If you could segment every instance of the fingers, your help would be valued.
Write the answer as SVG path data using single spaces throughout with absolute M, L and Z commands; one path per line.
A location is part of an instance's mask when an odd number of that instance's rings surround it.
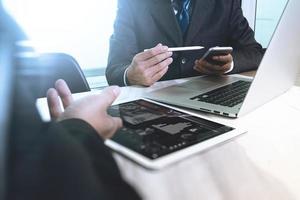
M 120 88 L 116 86 L 112 86 L 103 90 L 101 94 L 97 95 L 90 95 L 77 100 L 67 107 L 63 113 L 59 109 L 58 111 L 58 106 L 52 106 L 51 110 L 51 115 L 56 117 L 58 121 L 59 120 L 63 120 L 75 118 L 84 120 L 92 126 L 98 133 L 101 137 L 106 138 L 111 137 L 116 131 L 118 129 L 122 126 L 122 122 L 120 118 L 114 118 L 107 114 L 107 110 L 108 108 L 118 96 L 120 93 Z M 52 105 L 58 102 L 54 101 L 60 99 L 57 92 L 55 89 L 51 89 L 48 93 L 50 105 Z
M 197 68 L 201 70 L 203 69 L 207 69 L 206 70 L 214 72 L 215 71 L 222 71 L 222 66 L 216 65 L 210 63 L 205 60 L 200 60 L 195 62 Z
M 118 86 L 111 86 L 106 88 L 105 88 L 100 95 L 102 97 L 100 98 L 101 102 L 102 108 L 106 110 L 110 105 L 111 107 L 111 105 L 119 95 L 121 90 L 120 89 Z
M 146 77 L 144 82 L 143 85 L 148 86 L 152 85 L 153 84 L 159 80 L 160 80 L 163 75 L 168 71 L 168 67 L 173 61 L 173 59 L 172 58 L 168 58 L 163 61 L 155 65 L 150 68 L 146 69 L 145 73 L 145 77 Z
M 123 122 L 122 122 L 121 118 L 117 117 L 112 117 L 113 120 L 116 128 L 118 129 L 122 127 L 123 126 Z
M 121 118 L 117 117 L 112 117 L 108 116 L 110 121 L 110 125 L 107 128 L 107 130 L 102 132 L 101 135 L 103 138 L 107 139 L 112 137 L 116 131 L 122 127 L 123 126 L 123 122 L 122 122 Z
M 151 77 L 155 75 L 157 73 L 169 66 L 173 61 L 173 58 L 168 58 L 158 63 L 150 68 L 146 70 L 148 74 L 147 75 Z
M 145 78 L 142 84 L 146 86 L 149 86 L 153 84 L 159 80 L 168 70 L 168 66 L 173 62 L 173 58 L 169 57 L 172 56 L 172 52 L 167 52 L 156 56 L 145 62 L 147 67 L 143 73 Z
M 227 54 L 229 55 L 218 56 L 214 56 L 213 59 L 214 60 L 220 62 L 225 63 L 228 64 L 226 63 L 231 63 L 233 60 L 233 58 L 231 54 Z
M 199 59 L 201 60 L 196 60 L 195 63 L 194 69 L 199 72 L 204 74 L 211 75 L 215 74 L 218 75 L 223 74 L 230 69 L 232 61 L 230 62 L 225 63 L 224 60 L 229 61 L 232 59 L 224 58 L 223 57 L 218 60 L 219 61 L 222 63 L 224 63 L 222 66 L 210 63 L 205 60 Z
M 47 98 L 48 106 L 51 118 L 55 120 L 56 119 L 62 114 L 62 110 L 57 91 L 53 88 L 50 88 L 47 92 Z
M 213 70 L 213 71 L 209 69 L 210 68 L 206 66 L 209 64 L 209 63 L 204 60 L 198 60 L 200 61 L 195 61 L 195 63 L 194 70 L 195 70 L 203 74 L 210 75 L 216 74 L 215 70 Z
M 147 66 L 153 66 L 158 64 L 167 59 L 171 57 L 173 53 L 171 52 L 164 52 L 166 53 L 162 53 L 154 57 L 153 57 L 147 61 Z
M 117 117 L 111 117 L 111 116 L 107 114 L 107 110 L 118 96 L 120 93 L 120 88 L 116 86 L 112 86 L 103 90 L 101 94 L 99 95 L 95 95 L 85 98 L 86 101 L 81 101 L 84 103 L 80 106 L 88 110 L 88 112 L 84 112 L 84 114 L 80 114 L 81 116 L 77 117 L 84 120 L 94 127 L 101 137 L 105 139 L 112 137 L 115 132 L 120 128 L 124 125 L 123 124 L 121 118 Z
M 128 82 L 133 85 L 140 85 L 149 86 L 153 84 L 153 82 L 151 78 L 157 73 L 162 71 L 167 66 L 174 61 L 170 57 L 172 56 L 172 52 L 168 52 L 168 47 L 161 44 L 159 44 L 153 48 L 146 51 L 140 53 L 135 56 L 134 57 L 131 63 L 128 68 L 127 73 Z M 154 66 L 158 69 L 153 68 Z
M 155 74 L 154 75 L 152 78 L 152 79 L 153 83 L 152 81 L 151 86 L 153 84 L 162 78 L 162 77 L 168 70 L 168 66 L 166 67 L 162 70 Z
M 68 86 L 64 80 L 60 79 L 55 82 L 55 87 L 58 93 L 61 98 L 63 105 L 64 108 L 68 107 L 73 101 L 73 98 L 70 90 Z
M 155 56 L 160 54 L 165 53 L 168 51 L 168 47 L 166 46 L 161 45 L 163 44 L 159 44 L 153 48 L 150 49 L 144 52 L 142 52 L 138 54 L 137 55 L 137 60 L 142 61 L 144 61 L 149 59 Z

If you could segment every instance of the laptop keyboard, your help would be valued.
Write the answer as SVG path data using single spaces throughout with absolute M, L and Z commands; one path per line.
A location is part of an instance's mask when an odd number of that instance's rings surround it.
M 190 98 L 191 100 L 195 100 L 204 102 L 214 104 L 231 107 L 233 107 L 243 102 L 244 99 L 251 84 L 251 82 L 246 81 L 242 81 L 240 80 L 228 85 L 219 88 L 209 92 Z

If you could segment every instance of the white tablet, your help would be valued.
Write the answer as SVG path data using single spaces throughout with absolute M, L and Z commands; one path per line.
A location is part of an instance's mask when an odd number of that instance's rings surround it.
M 150 169 L 159 169 L 178 161 L 186 157 L 206 149 L 244 133 L 244 131 L 239 131 L 235 128 L 218 123 L 183 112 L 165 105 L 144 99 L 137 100 L 109 107 L 108 113 L 113 116 L 118 116 L 122 118 L 124 126 L 110 139 L 105 142 L 107 146 L 139 164 Z

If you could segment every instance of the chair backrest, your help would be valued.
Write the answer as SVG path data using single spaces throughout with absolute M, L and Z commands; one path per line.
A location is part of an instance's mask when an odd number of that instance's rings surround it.
M 48 89 L 54 86 L 55 81 L 58 79 L 64 79 L 68 84 L 72 93 L 74 93 L 90 91 L 90 88 L 80 67 L 76 60 L 72 56 L 62 53 L 51 53 L 37 54 L 30 52 L 18 55 L 16 60 L 17 72 L 21 73 L 22 81 L 30 86 L 32 93 L 36 98 L 45 97 Z

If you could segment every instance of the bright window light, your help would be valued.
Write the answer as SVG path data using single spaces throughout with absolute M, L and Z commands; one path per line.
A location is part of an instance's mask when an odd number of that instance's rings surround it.
M 75 57 L 82 68 L 99 68 L 106 67 L 107 63 L 107 58 L 109 46 L 109 38 L 113 30 L 113 23 L 115 18 L 117 6 L 117 0 L 36 0 L 4 0 L 4 4 L 7 9 L 20 25 L 34 45 L 37 51 L 42 52 L 65 52 Z

